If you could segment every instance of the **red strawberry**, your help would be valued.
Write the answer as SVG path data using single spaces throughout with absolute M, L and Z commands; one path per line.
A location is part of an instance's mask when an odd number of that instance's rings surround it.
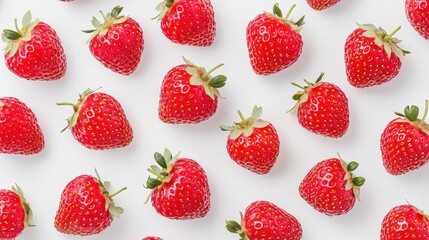
M 230 157 L 241 166 L 249 170 L 258 174 L 265 174 L 269 172 L 275 163 L 279 152 L 279 146 L 280 144 L 278 135 L 276 130 L 272 124 L 259 118 L 262 116 L 262 107 L 254 106 L 251 117 L 245 119 L 240 111 L 238 111 L 241 121 L 232 126 L 226 126 L 224 125 L 220 126 L 221 130 L 230 132 L 227 143 L 227 150 Z
M 352 172 L 360 165 L 356 162 L 347 163 L 341 159 L 335 158 L 331 158 L 318 163 L 310 170 L 302 181 L 299 187 L 299 192 L 302 198 L 316 210 L 329 216 L 346 214 L 354 207 L 356 197 L 359 201 L 360 187 L 364 184 L 365 179 L 361 177 L 355 177 Z
M 308 86 L 303 87 L 294 83 L 292 84 L 302 89 L 292 97 L 298 102 L 292 110 L 297 109 L 298 121 L 303 127 L 314 133 L 329 137 L 338 138 L 343 136 L 347 131 L 349 124 L 349 112 L 348 99 L 342 90 L 334 84 L 321 81 L 323 77 L 324 73 L 322 73 L 314 84 L 304 80 Z
M 206 216 L 210 208 L 210 191 L 206 174 L 202 167 L 194 160 L 187 158 L 178 158 L 178 155 L 173 156 L 169 150 L 165 148 L 164 155 L 157 152 L 154 156 L 156 161 L 162 168 L 161 170 L 157 165 L 153 165 L 147 170 L 156 176 L 156 178 L 149 177 L 147 181 L 147 188 L 153 189 L 150 196 L 152 204 L 156 211 L 161 215 L 171 219 L 184 220 L 199 218 Z
M 404 114 L 396 112 L 399 117 L 391 121 L 386 127 L 381 136 L 380 145 L 384 166 L 388 173 L 395 175 L 400 175 L 419 168 L 426 164 L 429 160 L 429 129 L 428 124 L 424 121 L 428 111 L 428 100 L 426 100 L 424 115 L 422 119 L 418 119 L 419 112 L 419 108 L 413 105 L 405 107 Z
M 16 187 L 12 187 L 12 191 L 5 189 L 0 190 L 0 239 L 5 240 L 14 239 L 24 231 L 25 227 L 30 226 L 29 221 L 32 217 L 32 212 L 29 203 L 25 199 L 21 188 L 17 184 Z
M 401 42 L 399 39 L 392 37 L 400 28 L 395 29 L 389 36 L 383 28 L 377 28 L 371 24 L 358 24 L 358 28 L 353 31 L 348 37 L 345 44 L 345 61 L 347 77 L 351 85 L 360 88 L 368 87 L 382 84 L 391 80 L 398 74 L 401 66 L 401 58 L 410 52 L 402 49 L 397 44 Z
M 246 208 L 244 216 L 240 213 L 241 217 L 241 225 L 234 221 L 226 221 L 226 226 L 227 230 L 233 233 L 238 233 L 243 240 L 273 240 L 277 239 L 288 240 L 301 240 L 303 232 L 300 224 L 296 218 L 284 210 L 272 203 L 267 201 L 254 201 Z
M 380 240 L 402 240 L 406 239 L 421 240 L 429 240 L 429 217 L 422 211 L 411 205 L 401 205 L 395 207 L 389 211 L 382 221 L 381 227 Z
M 143 240 L 162 240 L 162 239 L 158 237 L 149 236 L 142 239 Z
M 44 147 L 44 136 L 38 123 L 35 115 L 30 108 L 18 99 L 11 97 L 0 98 L 0 153 L 17 154 L 22 154 L 26 155 L 39 153 Z
M 144 47 L 143 31 L 138 23 L 133 18 L 119 15 L 124 7 L 116 6 L 111 12 L 106 15 L 102 12 L 104 22 L 102 23 L 93 16 L 92 23 L 96 30 L 85 30 L 86 33 L 92 33 L 90 40 L 90 50 L 93 56 L 105 66 L 113 71 L 124 75 L 128 75 L 134 72 L 139 64 Z
M 213 43 L 216 33 L 216 23 L 215 23 L 213 7 L 210 0 L 163 0 L 155 9 L 160 12 L 157 18 L 161 21 L 161 28 L 164 35 L 173 42 L 184 45 L 199 46 L 209 46 Z
M 425 39 L 428 40 L 429 38 L 429 3 L 425 0 L 406 0 L 405 7 L 407 18 L 416 31 Z
M 133 131 L 119 102 L 113 97 L 105 93 L 95 92 L 88 88 L 84 93 L 81 94 L 76 104 L 70 103 L 59 103 L 56 105 L 68 105 L 73 106 L 74 113 L 71 117 L 67 119 L 68 125 L 63 131 L 67 129 L 71 129 L 74 138 L 84 146 L 90 149 L 101 150 L 124 147 L 130 144 L 133 138 Z
M 185 64 L 179 65 L 172 68 L 166 75 L 162 83 L 159 104 L 159 117 L 163 122 L 173 124 L 194 124 L 208 119 L 216 112 L 218 99 L 220 95 L 218 89 L 224 86 L 227 78 L 222 75 L 213 77 L 209 74 L 224 64 L 218 65 L 208 72 L 203 68 L 197 66 L 184 58 Z
M 31 12 L 29 10 L 24 16 L 22 20 L 23 27 L 20 30 L 16 24 L 17 31 L 6 29 L 3 32 L 2 37 L 3 41 L 7 43 L 5 50 L 5 59 L 7 67 L 17 76 L 29 80 L 57 80 L 64 76 L 66 71 L 66 57 L 59 38 L 53 28 L 38 19 L 32 22 Z
M 112 198 L 119 193 L 125 190 L 127 188 L 123 188 L 114 194 L 109 193 L 110 182 L 102 182 L 97 172 L 97 178 L 89 175 L 80 175 L 68 183 L 62 193 L 59 206 L 55 218 L 54 226 L 59 232 L 67 234 L 85 236 L 97 234 L 109 227 L 114 217 L 119 217 L 123 213 L 123 209 L 115 205 L 115 204 Z
M 318 10 L 318 11 L 326 9 L 333 6 L 339 2 L 341 1 L 339 0 L 306 0 L 310 7 L 314 9 L 314 10 Z
M 249 23 L 246 30 L 247 43 L 250 61 L 254 72 L 260 75 L 268 75 L 276 73 L 288 67 L 297 61 L 302 52 L 303 42 L 300 33 L 299 33 L 304 23 L 304 16 L 296 22 L 288 19 L 295 5 L 293 5 L 285 17 L 283 18 L 282 12 L 276 2 L 273 9 L 274 14 L 266 12 L 258 15 L 251 21 Z

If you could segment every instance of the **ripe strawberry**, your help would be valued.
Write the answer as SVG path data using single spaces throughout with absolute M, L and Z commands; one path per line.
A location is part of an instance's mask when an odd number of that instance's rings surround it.
M 303 87 L 295 83 L 291 83 L 303 90 L 298 92 L 292 98 L 298 102 L 292 110 L 297 109 L 298 122 L 305 128 L 314 133 L 329 137 L 336 138 L 342 137 L 347 131 L 349 124 L 349 112 L 348 99 L 342 90 L 334 84 L 321 81 L 324 74 L 323 72 L 318 78 L 314 84 L 304 80 L 308 86 Z
M 302 198 L 316 210 L 329 216 L 346 214 L 354 207 L 356 197 L 360 201 L 360 187 L 364 184 L 365 179 L 361 177 L 355 177 L 352 172 L 360 165 L 356 162 L 351 162 L 347 164 L 344 160 L 336 158 L 331 158 L 318 163 L 310 170 L 302 181 L 299 187 L 299 192 Z
M 252 240 L 257 240 L 261 239 L 270 240 L 278 239 L 287 240 L 301 240 L 303 232 L 300 224 L 296 218 L 284 210 L 272 203 L 267 201 L 254 201 L 246 208 L 244 216 L 240 213 L 241 219 L 241 225 L 234 221 L 226 221 L 226 227 L 229 232 L 240 234 L 241 239 Z
M 384 218 L 382 222 L 381 227 L 380 240 L 401 240 L 406 239 L 421 240 L 425 240 L 429 239 L 429 216 L 425 215 L 424 212 L 411 205 L 401 205 L 395 207 L 390 210 Z
M 113 97 L 105 93 L 95 92 L 90 89 L 88 89 L 81 94 L 76 104 L 64 102 L 62 103 L 57 103 L 57 105 L 69 105 L 73 107 L 74 113 L 68 120 L 68 126 L 62 130 L 71 129 L 74 138 L 84 146 L 90 149 L 101 150 L 124 147 L 130 144 L 133 138 L 133 131 L 119 102 Z
M 161 215 L 171 219 L 184 220 L 199 218 L 206 216 L 210 208 L 210 191 L 207 177 L 202 167 L 194 160 L 187 158 L 178 158 L 178 154 L 174 157 L 169 150 L 165 148 L 164 155 L 158 152 L 154 154 L 155 161 L 163 168 L 153 165 L 147 170 L 156 176 L 156 178 L 149 177 L 146 184 L 148 189 L 153 189 L 150 196 L 152 204 L 156 211 Z
M 401 66 L 401 58 L 410 52 L 402 49 L 397 45 L 402 41 L 392 36 L 401 28 L 399 27 L 392 32 L 389 36 L 383 28 L 377 28 L 371 24 L 358 24 L 358 28 L 353 31 L 348 37 L 345 44 L 345 61 L 347 77 L 351 85 L 360 88 L 368 87 L 382 84 L 391 80 L 398 74 Z
M 318 11 L 326 9 L 333 6 L 339 2 L 341 1 L 339 0 L 306 0 L 310 7 L 314 9 L 314 10 L 318 10 Z
M 219 64 L 211 70 L 207 71 L 203 68 L 197 66 L 184 58 L 185 64 L 179 65 L 172 68 L 166 75 L 162 83 L 159 104 L 159 117 L 163 122 L 173 124 L 194 124 L 208 119 L 216 112 L 218 99 L 220 95 L 218 89 L 224 86 L 227 78 L 223 75 L 212 77 L 210 74 L 224 64 Z
M 127 188 L 123 188 L 114 194 L 109 193 L 110 182 L 106 181 L 102 182 L 96 170 L 97 178 L 89 175 L 80 175 L 68 183 L 62 193 L 59 206 L 55 218 L 54 227 L 60 232 L 66 234 L 85 236 L 97 234 L 109 227 L 114 217 L 120 217 L 124 210 L 120 207 L 116 206 L 112 198 Z
M 23 16 L 22 23 L 23 26 L 20 30 L 16 22 L 16 31 L 6 29 L 3 31 L 2 38 L 7 44 L 4 55 L 6 64 L 10 71 L 19 77 L 29 80 L 57 80 L 64 76 L 66 71 L 66 57 L 59 38 L 53 28 L 38 19 L 32 21 L 31 11 L 29 11 Z
M 29 203 L 25 200 L 23 192 L 21 188 L 17 185 L 11 188 L 13 190 L 1 189 L 0 192 L 0 239 L 5 240 L 14 239 L 24 231 L 25 227 L 30 226 L 29 221 L 32 217 L 32 212 Z
M 384 130 L 381 136 L 380 145 L 384 166 L 388 173 L 395 175 L 400 175 L 419 168 L 426 164 L 429 160 L 429 131 L 428 124 L 424 121 L 428 111 L 428 101 L 426 100 L 424 115 L 422 119 L 418 119 L 419 112 L 419 108 L 413 105 L 405 108 L 404 113 L 395 112 L 399 117 L 391 121 Z
M 163 0 L 155 9 L 160 12 L 157 17 L 161 22 L 161 28 L 164 35 L 173 42 L 184 45 L 199 46 L 206 47 L 204 46 L 209 46 L 213 43 L 216 33 L 216 23 L 215 23 L 213 7 L 210 0 Z
M 260 75 L 268 75 L 276 73 L 288 67 L 297 61 L 302 52 L 303 42 L 300 34 L 299 33 L 304 23 L 304 16 L 296 22 L 288 19 L 295 5 L 293 5 L 285 17 L 283 18 L 282 12 L 276 2 L 273 9 L 274 14 L 266 12 L 258 15 L 252 20 L 249 23 L 246 30 L 246 34 L 249 57 L 254 72 Z
M 111 12 L 106 15 L 102 12 L 104 22 L 102 23 L 93 16 L 92 23 L 96 30 L 86 30 L 82 32 L 92 33 L 90 40 L 90 50 L 93 56 L 106 67 L 113 71 L 124 75 L 128 75 L 134 72 L 139 64 L 144 47 L 143 31 L 138 23 L 133 18 L 125 16 L 119 15 L 124 7 L 116 6 Z
M 269 122 L 260 119 L 262 112 L 262 107 L 254 106 L 251 117 L 245 119 L 240 111 L 237 111 L 241 118 L 241 122 L 237 122 L 232 126 L 221 125 L 220 128 L 224 131 L 230 131 L 226 147 L 229 155 L 236 163 L 245 168 L 258 174 L 265 174 L 269 172 L 275 163 L 279 152 L 279 146 L 280 144 L 277 132 L 273 125 Z
M 0 153 L 15 154 L 22 154 L 26 155 L 39 153 L 44 147 L 44 136 L 38 123 L 35 115 L 30 108 L 18 99 L 11 97 L 0 98 Z
M 162 239 L 158 237 L 149 236 L 142 239 L 143 240 L 162 240 Z
M 425 0 L 406 0 L 405 7 L 407 18 L 416 31 L 425 39 L 428 40 L 429 38 L 429 3 Z

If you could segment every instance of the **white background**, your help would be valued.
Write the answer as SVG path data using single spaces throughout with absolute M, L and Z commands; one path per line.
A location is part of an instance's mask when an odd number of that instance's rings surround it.
M 36 114 L 45 136 L 46 146 L 42 153 L 32 156 L 0 155 L 0 188 L 8 188 L 16 182 L 22 187 L 35 213 L 34 228 L 26 229 L 19 239 L 80 239 L 56 232 L 53 223 L 62 190 L 69 181 L 81 174 L 94 174 L 95 166 L 104 180 L 110 180 L 114 191 L 126 185 L 129 189 L 114 198 L 116 203 L 125 209 L 125 214 L 102 233 L 85 239 L 140 239 L 148 235 L 160 236 L 166 240 L 235 239 L 240 237 L 225 231 L 224 219 L 238 219 L 240 213 L 254 200 L 268 200 L 280 206 L 295 216 L 302 223 L 304 240 L 324 239 L 343 240 L 379 239 L 380 224 L 384 216 L 392 207 L 409 202 L 429 212 L 429 196 L 427 188 L 429 165 L 400 177 L 390 176 L 383 168 L 379 147 L 379 137 L 387 123 L 395 117 L 393 111 L 401 111 L 406 105 L 417 104 L 422 110 L 427 95 L 427 73 L 429 46 L 412 28 L 405 17 L 404 0 L 345 0 L 323 12 L 313 11 L 304 0 L 278 1 L 284 12 L 293 4 L 298 4 L 291 16 L 296 20 L 306 14 L 306 23 L 301 32 L 304 42 L 303 53 L 296 63 L 280 73 L 267 77 L 256 76 L 250 68 L 245 39 L 245 30 L 248 22 L 261 12 L 271 10 L 275 1 L 241 0 L 228 1 L 213 0 L 217 29 L 216 38 L 212 46 L 206 48 L 183 46 L 171 43 L 162 33 L 157 20 L 150 20 L 158 13 L 154 10 L 159 1 L 137 0 L 78 0 L 68 3 L 51 0 L 1 0 L 0 5 L 0 29 L 13 28 L 13 18 L 20 19 L 29 8 L 35 16 L 52 26 L 61 38 L 68 62 L 66 77 L 54 82 L 33 82 L 18 78 L 7 69 L 1 57 L 0 62 L 0 96 L 14 96 L 25 102 Z M 181 151 L 181 156 L 195 159 L 202 165 L 208 176 L 212 194 L 212 208 L 205 218 L 187 221 L 173 221 L 158 215 L 150 204 L 142 204 L 150 192 L 143 187 L 149 174 L 146 170 L 153 162 L 154 151 L 161 151 L 167 146 L 173 153 Z M 221 94 L 227 99 L 220 100 L 217 113 L 207 121 L 196 125 L 168 125 L 161 122 L 157 116 L 160 85 L 163 77 L 171 67 L 182 63 L 182 55 L 199 65 L 210 68 L 222 62 L 226 65 L 215 73 L 228 75 L 228 81 Z M 112 95 L 120 101 L 132 125 L 135 137 L 131 145 L 126 148 L 106 151 L 88 150 L 75 141 L 70 132 L 60 133 L 73 109 L 55 106 L 56 102 L 77 100 L 79 94 L 89 87 L 94 89 L 100 86 L 102 91 Z M 356 22 L 373 24 L 384 27 L 388 32 L 402 25 L 396 37 L 405 40 L 399 45 L 413 53 L 403 58 L 403 66 L 398 76 L 387 84 L 367 89 L 355 89 L 346 80 L 343 53 L 344 40 L 356 27 Z M 90 21 L 93 15 L 100 17 L 99 10 L 108 12 L 117 4 L 124 5 L 123 14 L 129 15 L 140 23 L 144 31 L 145 47 L 139 68 L 130 77 L 117 74 L 105 68 L 90 54 L 86 41 L 89 36 L 79 30 L 92 28 Z M 299 196 L 298 187 L 301 180 L 315 163 L 337 155 L 338 151 L 345 160 L 361 162 L 356 174 L 366 177 L 367 181 L 362 188 L 362 199 L 349 214 L 337 217 L 328 217 L 315 211 Z M 293 113 L 286 113 L 294 104 L 291 97 L 297 90 L 290 82 L 302 83 L 302 79 L 315 80 L 322 70 L 326 73 L 324 80 L 340 86 L 349 98 L 351 120 L 348 132 L 341 139 L 332 139 L 312 134 L 299 125 Z M 280 137 L 281 147 L 277 163 L 268 175 L 256 175 L 236 165 L 229 157 L 225 148 L 227 133 L 219 131 L 218 124 L 229 124 L 238 119 L 237 109 L 248 115 L 255 104 L 264 107 L 263 119 L 271 121 L 277 129 Z

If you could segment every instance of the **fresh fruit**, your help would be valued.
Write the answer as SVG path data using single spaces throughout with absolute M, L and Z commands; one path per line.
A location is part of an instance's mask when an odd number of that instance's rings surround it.
M 213 43 L 216 33 L 216 25 L 214 15 L 213 7 L 210 0 L 163 0 L 155 9 L 160 12 L 157 17 L 161 24 L 161 28 L 164 35 L 173 42 L 178 44 L 196 46 L 203 46 L 201 47 L 209 46 Z
M 35 115 L 29 107 L 18 99 L 13 97 L 4 97 L 0 99 L 0 153 L 15 154 L 22 154 L 27 155 L 39 153 L 44 147 L 44 136 L 38 123 Z
M 297 101 L 296 105 L 291 110 L 296 110 L 297 112 L 298 122 L 306 129 L 314 133 L 329 137 L 336 138 L 342 137 L 347 131 L 349 124 L 349 110 L 348 99 L 343 91 L 339 87 L 332 83 L 324 82 L 322 80 L 324 73 L 322 73 L 318 78 L 314 84 L 304 80 L 308 86 L 301 86 L 295 83 L 291 83 L 302 90 L 293 95 L 293 99 Z
M 89 48 L 92 55 L 106 67 L 113 71 L 124 75 L 128 75 L 134 72 L 139 64 L 144 47 L 143 31 L 138 23 L 132 18 L 127 16 L 119 15 L 124 7 L 116 6 L 111 12 L 106 15 L 100 10 L 104 21 L 102 24 L 97 18 L 93 17 L 92 23 L 95 28 L 94 30 L 83 30 L 87 33 L 92 33 L 92 37 L 88 40 L 90 45 Z
M 149 177 L 146 184 L 147 188 L 152 189 L 150 197 L 153 206 L 157 212 L 161 215 L 171 219 L 184 220 L 199 218 L 206 216 L 210 208 L 210 191 L 207 177 L 202 167 L 194 160 L 187 158 L 178 158 L 178 154 L 174 157 L 169 150 L 165 148 L 164 155 L 157 152 L 154 156 L 155 160 L 161 167 L 153 165 L 147 170 L 156 176 L 156 178 Z
M 10 240 L 14 239 L 23 232 L 26 227 L 31 226 L 29 223 L 32 217 L 32 212 L 29 203 L 25 200 L 23 192 L 21 188 L 17 185 L 12 187 L 12 190 L 2 189 L 0 191 L 0 239 L 5 240 Z
M 54 227 L 60 232 L 66 234 L 85 236 L 97 234 L 104 230 L 111 225 L 114 217 L 120 217 L 124 210 L 120 207 L 116 206 L 112 198 L 127 188 L 123 188 L 113 194 L 109 193 L 110 182 L 106 181 L 103 183 L 97 171 L 96 172 L 97 178 L 90 175 L 80 175 L 68 183 L 62 193 L 59 206 L 55 218 Z
M 264 239 L 269 240 L 279 239 L 286 240 L 301 240 L 303 232 L 299 221 L 293 216 L 284 210 L 272 203 L 267 201 L 254 201 L 246 208 L 244 216 L 240 213 L 241 219 L 241 224 L 234 221 L 226 221 L 226 227 L 228 231 L 239 234 L 241 238 L 239 239 L 248 240 L 260 240 Z
M 271 170 L 279 154 L 279 145 L 280 147 L 279 137 L 275 128 L 271 123 L 260 119 L 262 112 L 262 107 L 255 106 L 252 112 L 252 116 L 245 119 L 240 110 L 238 113 L 241 119 L 241 122 L 235 122 L 233 126 L 220 125 L 222 131 L 230 131 L 228 138 L 226 147 L 229 155 L 237 164 L 249 170 L 258 174 L 266 174 Z
M 6 64 L 9 70 L 19 77 L 29 80 L 57 80 L 64 76 L 66 71 L 66 57 L 58 35 L 53 28 L 38 19 L 32 21 L 31 11 L 27 11 L 22 20 L 22 28 L 19 29 L 16 18 L 15 21 L 16 31 L 8 29 L 3 30 L 2 38 L 7 44 L 4 55 Z
M 401 28 L 399 27 L 390 34 L 387 34 L 385 30 L 381 28 L 377 28 L 371 24 L 358 24 L 358 28 L 353 31 L 348 37 L 345 44 L 345 63 L 348 80 L 352 86 L 360 88 L 368 87 L 382 84 L 387 82 L 394 78 L 399 72 L 402 64 L 400 59 L 410 52 L 402 49 L 397 45 L 402 41 L 392 36 Z
M 381 135 L 380 144 L 383 162 L 383 164 L 387 172 L 393 175 L 400 175 L 419 168 L 426 164 L 429 160 L 429 126 L 425 121 L 428 111 L 429 102 L 426 99 L 425 106 L 425 110 L 422 119 L 418 119 L 419 112 L 419 108 L 413 105 L 405 107 L 404 113 L 394 112 L 398 117 L 391 121 L 386 127 Z
M 406 239 L 421 240 L 425 240 L 429 239 L 429 217 L 422 211 L 411 205 L 402 205 L 394 207 L 390 210 L 384 218 L 382 222 L 381 227 L 380 240 L 401 240 Z
M 429 4 L 427 0 L 406 0 L 405 7 L 406 14 L 407 18 L 413 27 L 424 39 L 428 40 L 429 38 Z
M 339 0 L 306 0 L 310 7 L 314 9 L 314 10 L 318 10 L 318 11 L 326 9 L 333 6 L 339 2 L 341 1 Z
M 223 75 L 212 77 L 210 74 L 224 64 L 220 64 L 207 72 L 203 67 L 197 66 L 184 58 L 185 64 L 179 65 L 172 68 L 166 75 L 162 83 L 159 104 L 159 117 L 163 122 L 173 124 L 194 124 L 208 119 L 216 112 L 217 108 L 218 98 L 220 95 L 218 88 L 223 87 L 226 83 L 227 78 Z
M 67 127 L 62 130 L 71 129 L 74 138 L 84 146 L 90 149 L 101 150 L 124 147 L 130 144 L 133 138 L 133 131 L 119 102 L 113 97 L 104 93 L 92 91 L 91 89 L 86 89 L 80 96 L 76 104 L 64 102 L 56 104 L 58 105 L 68 105 L 73 107 L 74 113 L 71 117 L 67 119 L 68 123 Z
M 365 179 L 361 177 L 356 177 L 352 172 L 360 165 L 356 162 L 347 163 L 340 158 L 331 158 L 317 163 L 307 174 L 300 184 L 299 189 L 299 193 L 304 200 L 316 210 L 329 216 L 346 214 L 353 208 L 356 198 L 360 201 L 360 187 L 364 184 Z
M 289 17 L 295 5 L 294 4 L 284 18 L 278 4 L 276 3 L 273 9 L 273 13 L 265 12 L 258 15 L 252 20 L 249 23 L 246 30 L 246 35 L 248 51 L 251 65 L 255 73 L 261 75 L 268 75 L 276 73 L 288 67 L 297 61 L 302 52 L 303 42 L 301 35 L 299 33 L 304 23 L 304 16 L 296 22 L 289 19 Z
M 158 237 L 149 236 L 142 239 L 143 240 L 162 240 L 162 239 Z

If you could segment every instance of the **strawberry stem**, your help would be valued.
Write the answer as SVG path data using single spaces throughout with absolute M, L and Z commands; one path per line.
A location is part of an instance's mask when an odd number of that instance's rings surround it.
M 23 34 L 19 28 L 16 17 L 14 20 L 14 24 L 16 29 L 18 33 L 22 36 Z
M 122 188 L 116 192 L 110 195 L 107 196 L 110 198 L 112 198 L 122 192 L 128 188 L 126 187 L 124 187 Z
M 296 83 L 292 82 L 291 84 L 294 86 L 295 86 L 303 90 L 304 90 L 306 89 L 302 86 Z
M 421 122 L 424 122 L 427 116 L 429 108 L 429 102 L 426 98 L 425 103 L 425 109 L 424 114 L 422 118 Z
M 287 13 L 285 17 L 285 18 L 287 21 L 291 13 L 296 6 L 295 4 L 293 5 L 292 6 Z
M 241 120 L 244 121 L 245 119 L 243 115 L 239 109 L 238 111 L 237 111 L 239 115 Z
M 391 33 L 384 38 L 386 40 L 391 39 L 389 38 L 393 37 L 393 35 L 397 33 L 401 28 L 401 26 L 398 27 Z
M 224 65 L 223 63 L 217 65 L 216 66 L 203 75 L 202 78 L 205 78 L 206 77 L 213 72 Z

